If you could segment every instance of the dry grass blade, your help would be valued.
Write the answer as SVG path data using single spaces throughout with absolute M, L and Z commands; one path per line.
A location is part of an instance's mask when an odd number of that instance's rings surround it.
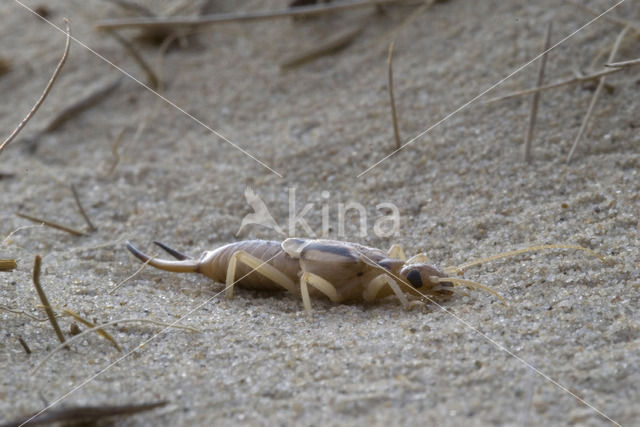
M 529 125 L 525 136 L 524 157 L 524 162 L 531 163 L 531 152 L 533 136 L 535 126 L 540 95 L 538 90 L 534 95 L 532 101 L 530 114 Z M 543 51 L 545 52 L 542 56 L 537 78 L 536 85 L 537 88 L 541 87 L 544 77 L 544 72 L 546 65 L 551 39 L 552 22 L 549 22 L 545 38 Z
M 640 32 L 640 23 L 620 18 L 610 14 L 602 15 L 602 13 L 576 0 L 564 0 L 569 3 L 595 16 L 601 16 L 605 19 L 609 21 L 623 26 L 627 26 L 631 28 L 636 31 Z
M 85 233 L 59 224 L 25 214 L 21 213 L 16 213 L 16 215 L 20 217 L 31 221 L 37 223 L 42 224 L 51 228 L 57 229 L 71 234 L 77 236 L 84 236 Z
M 625 67 L 632 66 L 640 64 L 640 58 L 636 59 L 618 62 L 613 62 L 605 64 L 606 67 L 616 67 L 614 68 L 621 67 Z
M 367 22 L 361 23 L 361 25 L 354 29 L 349 30 L 330 39 L 324 42 L 320 45 L 314 47 L 304 52 L 297 54 L 286 60 L 279 67 L 284 70 L 291 69 L 312 61 L 320 57 L 335 53 L 349 46 L 362 32 L 366 26 Z
M 42 135 L 53 132 L 69 121 L 96 105 L 105 99 L 108 95 L 112 94 L 121 83 L 123 78 L 118 76 L 115 80 L 108 82 L 78 101 L 67 107 L 59 113 L 47 124 L 47 126 L 36 135 L 28 139 L 28 143 L 27 150 L 31 153 L 35 152 L 37 148 L 37 142 Z
M 569 164 L 577 147 L 579 142 L 586 130 L 595 105 L 605 83 L 605 78 L 604 76 L 599 79 L 597 87 L 593 95 L 590 103 L 578 133 L 571 148 L 566 161 Z M 614 44 L 607 62 L 612 63 L 621 43 L 629 29 L 628 25 L 619 34 Z
M 393 60 L 392 62 L 393 54 L 394 42 L 391 42 L 389 46 L 387 63 L 388 69 L 388 91 L 390 100 L 390 104 L 393 126 L 395 142 L 396 142 L 396 149 L 400 149 L 402 144 L 401 141 L 397 119 L 397 115 L 394 95 L 393 86 Z
M 32 352 L 28 345 L 21 336 L 19 336 L 17 337 L 20 344 L 23 348 L 26 354 L 28 355 L 32 353 Z
M 77 191 L 74 185 L 72 184 L 70 185 L 71 189 L 77 206 L 80 213 L 84 219 L 88 226 L 90 231 L 96 231 L 97 229 L 91 221 L 83 207 L 80 201 L 80 199 Z
M 12 271 L 17 268 L 17 261 L 14 259 L 0 259 L 0 271 L 5 272 L 7 272 Z
M 120 43 L 131 56 L 144 72 L 147 77 L 147 81 L 149 85 L 152 89 L 157 90 L 160 86 L 160 81 L 157 75 L 134 46 L 133 47 L 132 43 L 114 31 L 110 30 L 108 32 L 114 39 Z
M 16 128 L 2 144 L 0 144 L 0 154 L 4 149 L 17 135 L 36 112 L 39 108 L 49 93 L 63 66 L 67 58 L 70 46 L 70 32 L 69 21 L 65 19 L 67 37 L 64 52 L 54 72 L 41 96 L 24 119 L 20 123 Z
M 388 40 L 395 40 L 399 32 L 403 29 L 408 26 L 414 21 L 418 18 L 438 0 L 426 0 L 410 14 L 405 18 L 397 25 L 385 32 L 381 35 L 376 38 L 371 45 L 376 47 L 384 42 Z
M 10 60 L 4 57 L 0 56 L 0 76 L 1 76 L 7 73 L 11 70 L 12 64 Z
M 39 318 L 35 316 L 25 312 L 22 310 L 20 310 L 12 308 L 6 306 L 0 305 L 0 310 L 1 310 L 15 314 L 19 315 L 23 315 L 30 318 L 35 321 L 44 322 L 48 321 L 48 318 Z
M 39 369 L 56 353 L 61 349 L 85 336 L 86 335 L 105 327 L 122 323 L 133 323 L 137 322 L 142 323 L 149 323 L 154 325 L 186 330 L 193 332 L 202 332 L 196 328 L 186 326 L 176 325 L 173 323 L 168 323 L 147 319 L 134 319 L 121 319 L 108 322 L 92 328 L 87 329 L 76 335 L 68 339 L 64 344 L 60 344 L 50 352 L 32 369 L 31 374 L 33 374 Z
M 65 123 L 75 117 L 79 114 L 96 105 L 103 100 L 117 88 L 122 83 L 123 78 L 118 76 L 115 80 L 107 82 L 75 103 L 66 108 L 53 119 L 45 128 L 42 133 L 52 132 L 56 130 Z
M 33 277 L 33 282 L 39 297 L 44 307 L 45 311 L 54 330 L 58 338 L 61 343 L 65 343 L 65 338 L 58 324 L 54 313 L 50 305 L 46 295 L 40 283 L 41 259 L 40 255 L 36 255 L 34 260 Z
M 97 326 L 93 323 L 83 318 L 78 314 L 68 309 L 65 309 L 61 312 L 72 317 L 79 322 L 91 328 L 95 328 Z M 121 348 L 117 342 L 112 336 L 102 329 L 96 329 L 96 332 L 104 338 L 112 343 L 116 349 L 120 352 L 122 351 Z
M 553 89 L 559 87 L 578 83 L 593 80 L 621 71 L 624 68 L 609 68 L 587 75 L 576 76 L 561 81 L 538 87 L 518 91 L 490 99 L 484 102 L 485 105 L 517 97 L 536 93 Z
M 297 16 L 311 16 L 351 9 L 381 5 L 399 2 L 405 0 L 354 0 L 350 1 L 335 2 L 328 4 L 298 7 L 290 9 L 261 11 L 257 12 L 217 14 L 190 17 L 150 18 L 138 18 L 103 20 L 98 22 L 94 27 L 98 30 L 107 30 L 119 28 L 130 28 L 179 26 L 205 25 L 218 23 L 241 22 L 274 19 Z
M 164 406 L 168 403 L 168 400 L 148 403 L 129 405 L 75 406 L 64 408 L 47 410 L 48 408 L 27 417 L 16 420 L 1 426 L 8 427 L 27 425 L 31 426 L 58 423 L 68 424 L 93 425 L 106 418 L 132 415 Z M 40 415 L 46 412 L 46 414 Z
M 111 289 L 108 293 L 108 294 L 112 294 L 122 287 L 125 284 L 130 280 L 140 273 L 154 258 L 155 257 L 150 257 L 147 261 L 142 264 L 135 272 L 123 280 Z
M 113 144 L 112 145 L 112 152 L 113 160 L 109 170 L 108 175 L 112 175 L 120 160 L 120 157 L 118 153 L 118 149 L 124 135 L 126 129 L 122 129 L 115 139 Z

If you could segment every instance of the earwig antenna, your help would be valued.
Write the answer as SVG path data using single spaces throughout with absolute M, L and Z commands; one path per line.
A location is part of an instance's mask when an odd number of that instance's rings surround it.
M 495 260 L 514 256 L 525 253 L 549 249 L 575 249 L 583 251 L 598 258 L 604 263 L 606 263 L 605 257 L 587 248 L 578 245 L 558 244 L 550 244 L 548 245 L 537 245 L 522 249 L 501 253 L 491 256 L 474 260 L 456 266 L 444 268 L 447 274 L 460 273 L 469 268 L 470 267 Z

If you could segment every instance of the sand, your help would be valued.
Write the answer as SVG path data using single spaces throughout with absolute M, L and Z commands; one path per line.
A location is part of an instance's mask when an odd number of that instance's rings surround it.
M 43 256 L 42 284 L 58 314 L 66 308 L 98 322 L 139 317 L 189 325 L 199 333 L 132 322 L 108 328 L 124 349 L 121 354 L 97 334 L 86 335 L 31 374 L 33 369 L 58 343 L 50 324 L 0 310 L 0 421 L 5 422 L 47 406 L 110 405 L 169 400 L 167 407 L 116 421 L 116 425 L 356 425 L 564 425 L 639 424 L 640 378 L 640 254 L 638 224 L 640 214 L 639 83 L 637 69 L 612 75 L 595 108 L 589 129 L 569 165 L 565 160 L 593 94 L 594 83 L 560 87 L 541 96 L 531 165 L 521 159 L 530 108 L 530 96 L 484 105 L 485 99 L 535 84 L 537 61 L 371 169 L 395 148 L 387 92 L 387 33 L 416 8 L 387 6 L 382 14 L 362 9 L 306 21 L 279 20 L 211 26 L 162 55 L 157 46 L 135 44 L 163 79 L 166 102 L 127 76 L 107 99 L 53 132 L 40 136 L 36 153 L 27 153 L 25 140 L 38 134 L 59 111 L 123 74 L 76 42 L 52 93 L 19 138 L 0 154 L 1 189 L 0 258 L 17 258 L 18 270 L 0 274 L 0 304 L 44 318 L 30 278 L 35 254 Z M 314 233 L 338 239 L 384 248 L 398 242 L 408 254 L 424 252 L 440 267 L 536 244 L 562 243 L 582 245 L 607 257 L 607 263 L 577 250 L 543 251 L 469 268 L 463 277 L 492 287 L 508 301 L 509 308 L 488 293 L 463 289 L 451 300 L 406 312 L 396 299 L 341 305 L 314 299 L 312 319 L 306 316 L 299 297 L 238 289 L 231 301 L 219 294 L 223 287 L 202 276 L 145 269 L 113 294 L 108 291 L 141 267 L 123 245 L 127 239 L 146 252 L 161 255 L 151 242 L 156 239 L 193 256 L 232 241 L 254 238 L 283 239 L 275 230 L 251 224 L 236 236 L 244 215 L 254 212 L 243 196 L 248 186 L 259 196 L 285 234 L 308 235 L 299 221 L 294 231 L 288 223 L 293 190 L 297 215 L 310 203 L 304 219 Z M 435 4 L 397 34 L 394 57 L 394 84 L 401 136 L 406 143 L 538 55 L 549 20 L 553 21 L 553 42 L 563 39 L 594 17 L 573 6 L 553 1 L 449 1 Z M 12 70 L 0 77 L 0 130 L 7 136 L 39 97 L 63 51 L 65 35 L 11 0 L 1 4 L 0 55 L 11 60 Z M 107 1 L 69 1 L 46 3 L 57 26 L 68 16 L 75 37 L 144 83 L 145 75 L 117 41 L 92 27 L 99 20 L 132 14 Z M 549 53 L 545 82 L 601 68 L 622 26 L 600 18 Z M 283 73 L 278 65 L 286 59 L 366 20 L 364 32 L 346 50 Z M 98 230 L 79 238 L 17 217 L 19 211 L 85 230 L 70 189 L 73 183 Z M 636 33 L 629 33 L 616 58 L 622 60 L 640 57 Z M 396 234 L 386 236 L 373 226 L 392 213 L 396 206 L 400 221 Z M 353 210 L 340 222 L 339 211 L 350 202 L 361 205 L 368 221 L 362 234 L 358 215 Z M 286 1 L 242 3 L 243 11 L 285 7 Z M 638 16 L 638 5 L 629 1 L 611 14 L 621 17 Z M 222 2 L 214 11 L 238 10 L 232 2 Z M 590 1 L 588 5 L 603 11 L 612 2 Z M 60 325 L 67 334 L 72 320 L 62 316 Z M 19 344 L 19 336 L 32 348 L 29 356 Z M 116 162 L 112 148 L 121 133 Z M 207 126 L 224 135 L 233 145 L 212 133 Z M 45 2 L 24 1 L 31 9 Z M 137 30 L 121 31 L 130 40 Z

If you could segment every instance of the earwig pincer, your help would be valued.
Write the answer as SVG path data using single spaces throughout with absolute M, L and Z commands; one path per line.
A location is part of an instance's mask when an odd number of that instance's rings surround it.
M 311 297 L 325 297 L 335 303 L 358 301 L 371 302 L 394 294 L 406 309 L 418 304 L 420 298 L 437 298 L 451 295 L 455 284 L 483 290 L 492 294 L 504 302 L 503 298 L 490 288 L 477 282 L 450 276 L 454 274 L 461 274 L 464 269 L 489 261 L 543 249 L 576 249 L 585 251 L 605 261 L 603 257 L 588 249 L 575 245 L 541 245 L 500 254 L 466 263 L 456 267 L 449 267 L 442 271 L 428 263 L 426 255 L 421 253 L 407 259 L 400 245 L 394 245 L 387 251 L 348 242 L 297 238 L 288 238 L 282 242 L 259 240 L 251 240 L 231 243 L 212 251 L 204 252 L 199 259 L 193 259 L 159 242 L 154 242 L 178 260 L 161 260 L 146 255 L 127 242 L 126 247 L 140 260 L 159 269 L 176 272 L 191 272 L 200 273 L 220 283 L 226 283 L 226 295 L 232 298 L 235 285 L 250 289 L 272 291 L 285 290 L 302 297 L 303 304 L 307 312 L 311 312 Z

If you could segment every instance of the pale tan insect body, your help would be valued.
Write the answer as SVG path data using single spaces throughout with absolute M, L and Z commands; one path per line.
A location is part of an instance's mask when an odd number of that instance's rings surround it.
M 354 243 L 331 240 L 289 238 L 282 242 L 259 240 L 251 240 L 231 243 L 212 251 L 204 252 L 199 259 L 192 259 L 160 243 L 155 243 L 178 259 L 176 261 L 155 259 L 141 252 L 127 241 L 127 247 L 137 258 L 159 269 L 177 272 L 198 272 L 216 281 L 226 283 L 227 296 L 232 297 L 235 284 L 245 288 L 271 291 L 284 290 L 301 296 L 306 312 L 311 312 L 310 297 L 325 297 L 336 303 L 355 301 L 372 301 L 392 295 L 396 296 L 406 309 L 413 306 L 417 297 L 450 295 L 454 283 L 487 291 L 502 299 L 496 292 L 476 282 L 449 276 L 430 264 L 425 254 L 419 254 L 407 260 L 401 247 L 394 244 L 388 252 Z M 445 272 L 451 274 L 480 263 L 535 250 L 555 248 L 568 248 L 586 251 L 602 259 L 600 255 L 576 245 L 542 245 L 497 255 L 446 269 Z

